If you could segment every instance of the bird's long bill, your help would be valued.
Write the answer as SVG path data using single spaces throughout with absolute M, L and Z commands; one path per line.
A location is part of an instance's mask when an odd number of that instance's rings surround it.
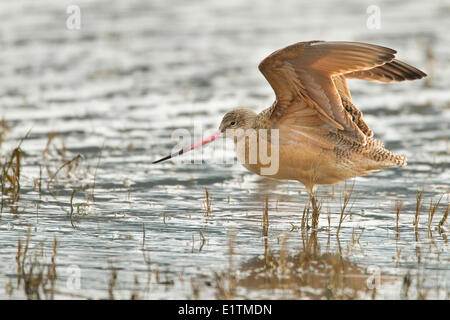
M 152 162 L 152 164 L 155 164 L 175 157 L 199 147 L 209 143 L 221 137 L 222 133 L 218 130 L 211 135 L 204 139 L 196 143 L 195 143 L 189 147 L 182 149 L 181 150 L 177 152 L 160 159 Z

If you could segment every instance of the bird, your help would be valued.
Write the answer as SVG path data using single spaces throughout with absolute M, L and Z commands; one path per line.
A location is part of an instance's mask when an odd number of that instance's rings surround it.
M 262 175 L 261 171 L 270 165 L 261 158 L 259 153 L 264 141 L 269 154 L 277 153 L 277 170 L 266 175 L 271 178 L 285 180 L 296 180 L 303 184 L 309 193 L 313 211 L 313 220 L 317 222 L 320 207 L 316 200 L 317 186 L 335 184 L 348 179 L 368 174 L 381 169 L 396 166 L 406 166 L 406 156 L 394 154 L 384 147 L 383 143 L 373 137 L 373 132 L 364 120 L 362 112 L 353 104 L 351 94 L 345 79 L 358 79 L 385 83 L 419 79 L 426 77 L 426 73 L 406 63 L 395 58 L 396 51 L 387 47 L 362 42 L 314 40 L 296 43 L 275 51 L 260 62 L 259 69 L 272 88 L 275 94 L 275 100 L 271 106 L 258 113 L 249 108 L 236 108 L 225 114 L 216 132 L 201 141 L 152 163 L 155 164 L 182 154 L 220 138 L 233 138 L 237 157 L 244 167 L 254 173 Z M 250 161 L 250 154 L 256 150 L 257 155 L 256 160 Z

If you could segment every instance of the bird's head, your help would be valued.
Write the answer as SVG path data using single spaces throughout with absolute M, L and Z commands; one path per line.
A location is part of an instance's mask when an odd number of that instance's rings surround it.
M 242 131 L 252 128 L 256 117 L 256 113 L 252 109 L 246 108 L 237 108 L 226 113 L 223 118 L 219 127 L 219 130 L 223 137 L 227 137 L 226 132 L 229 130 L 237 131 L 238 129 L 242 129 Z

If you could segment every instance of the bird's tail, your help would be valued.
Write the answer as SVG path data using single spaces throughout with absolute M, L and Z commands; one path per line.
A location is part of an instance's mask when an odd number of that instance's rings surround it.
M 382 143 L 375 139 L 371 138 L 369 139 L 373 141 L 369 141 L 373 146 L 368 153 L 369 157 L 373 160 L 386 167 L 391 166 L 407 166 L 407 160 L 406 156 L 402 155 L 397 155 L 393 153 L 384 147 Z

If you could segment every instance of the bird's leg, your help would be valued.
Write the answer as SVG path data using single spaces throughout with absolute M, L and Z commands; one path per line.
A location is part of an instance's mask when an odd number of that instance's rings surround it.
M 312 229 L 307 242 L 307 252 L 310 253 L 316 254 L 317 253 L 319 248 L 317 238 L 317 232 L 319 232 L 315 229 Z
M 320 210 L 321 210 L 321 206 L 316 199 L 316 191 L 313 187 L 310 193 L 310 199 L 312 206 L 313 211 L 312 216 L 312 227 L 313 229 L 317 229 L 318 225 Z
M 312 215 L 312 228 L 315 229 L 317 228 L 320 209 L 317 203 L 317 201 L 314 195 L 311 195 L 311 202 L 313 210 Z

